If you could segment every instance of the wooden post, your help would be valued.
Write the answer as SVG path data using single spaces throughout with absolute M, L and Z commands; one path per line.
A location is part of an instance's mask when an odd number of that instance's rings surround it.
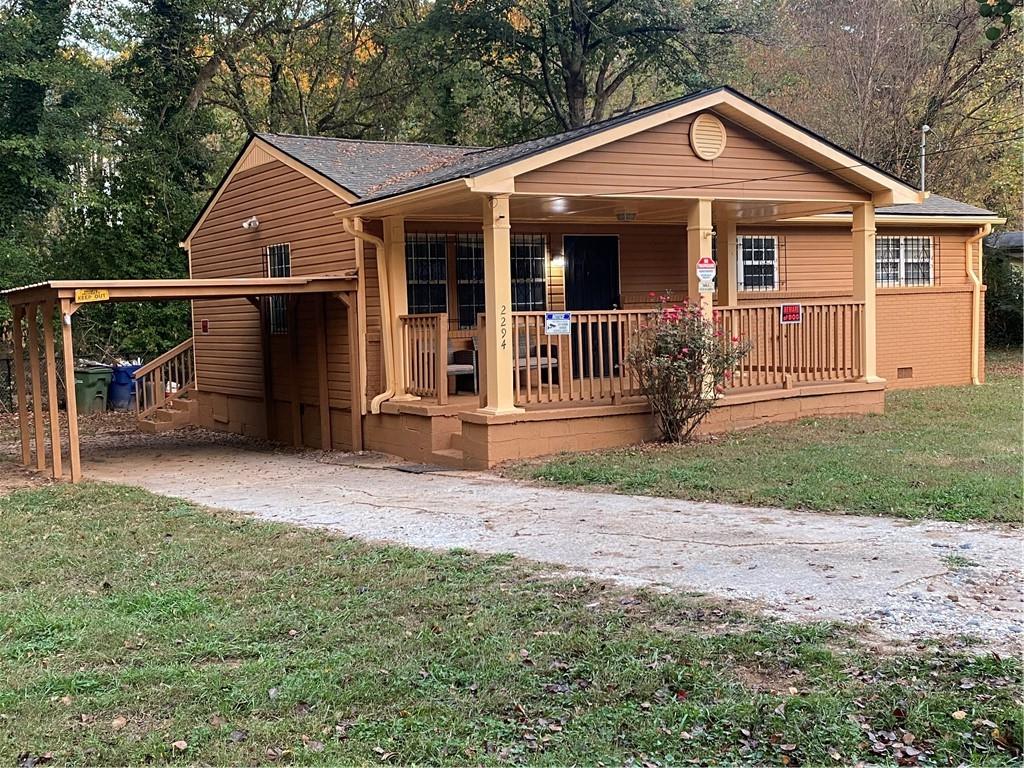
M 350 293 L 343 293 L 338 295 L 346 308 L 347 330 L 350 365 L 350 395 L 351 439 L 353 451 L 363 451 L 362 418 L 362 397 L 361 378 L 358 374 L 362 369 L 360 350 L 358 303 L 358 298 Z
M 687 294 L 690 305 L 699 305 L 707 318 L 711 318 L 712 311 L 713 291 L 700 292 L 696 271 L 698 260 L 711 257 L 713 229 L 711 215 L 711 200 L 707 199 L 692 200 L 687 209 Z
M 63 355 L 66 383 L 66 403 L 68 426 L 69 457 L 71 482 L 76 484 L 81 478 L 81 468 L 76 396 L 75 392 L 74 355 L 72 333 L 72 317 L 75 310 L 69 300 L 63 299 L 61 303 L 61 318 Z
M 53 477 L 58 480 L 62 477 L 62 451 L 57 384 L 54 330 L 53 326 L 55 305 L 51 300 L 45 303 L 43 318 L 44 338 L 47 379 L 47 391 L 49 407 L 50 437 Z M 73 387 L 73 372 L 70 382 Z
M 27 467 L 31 464 L 30 430 L 28 420 L 28 405 L 24 363 L 23 330 L 22 323 L 25 313 L 25 305 L 15 305 L 13 312 L 13 342 L 14 368 L 16 384 L 20 436 L 21 444 L 21 464 Z
M 438 402 L 441 406 L 447 404 L 448 398 L 447 358 L 448 348 L 448 313 L 442 313 L 437 317 L 435 356 L 435 378 Z
M 885 381 L 877 375 L 876 298 L 875 256 L 875 214 L 873 202 L 853 204 L 852 242 L 854 299 L 863 303 L 860 327 L 860 337 L 862 345 L 864 381 L 876 383 Z
M 513 413 L 522 409 L 515 408 L 513 386 L 513 368 L 516 353 L 511 324 L 512 293 L 511 288 L 511 259 L 509 195 L 497 195 L 483 197 L 484 267 L 485 311 L 488 319 L 482 334 L 486 348 L 486 405 L 482 410 L 489 414 Z
M 265 434 L 266 439 L 271 441 L 275 439 L 274 418 L 275 413 L 273 392 L 270 325 L 269 316 L 269 297 L 249 297 L 249 301 L 255 308 L 259 314 L 260 332 L 260 346 L 262 362 L 262 379 L 264 404 Z
M 317 316 L 317 354 L 318 394 L 321 440 L 321 449 L 329 452 L 333 446 L 330 408 L 329 385 L 328 377 L 326 303 L 326 298 L 321 294 L 316 308 Z M 358 378 L 357 371 L 352 369 L 349 376 Z
M 41 470 L 46 469 L 45 427 L 42 402 L 43 386 L 40 365 L 40 351 L 38 321 L 38 303 L 33 303 L 28 306 L 28 339 L 29 359 L 32 387 L 32 403 L 36 469 Z
M 385 320 L 392 323 L 393 353 L 393 369 L 395 376 L 393 400 L 403 401 L 420 399 L 408 393 L 407 366 L 404 358 L 403 329 L 399 318 L 408 313 L 408 290 L 406 268 L 406 251 L 404 218 L 400 217 L 386 217 L 384 221 L 383 231 L 388 275 L 390 302 L 392 317 Z
M 300 392 L 298 376 L 299 366 L 298 359 L 299 355 L 297 326 L 298 322 L 298 295 L 288 295 L 288 333 L 290 372 L 290 385 L 292 436 L 293 446 L 302 447 L 303 443 Z
M 718 228 L 717 245 L 717 292 L 719 305 L 732 307 L 738 304 L 737 228 L 735 219 L 725 219 Z

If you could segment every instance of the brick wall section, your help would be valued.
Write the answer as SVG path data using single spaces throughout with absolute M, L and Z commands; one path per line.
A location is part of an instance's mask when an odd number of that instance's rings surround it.
M 879 289 L 877 301 L 878 372 L 890 388 L 904 388 L 971 383 L 971 325 L 972 291 L 964 288 L 947 289 L 935 287 L 915 290 Z M 912 370 L 912 377 L 899 378 L 900 368 Z

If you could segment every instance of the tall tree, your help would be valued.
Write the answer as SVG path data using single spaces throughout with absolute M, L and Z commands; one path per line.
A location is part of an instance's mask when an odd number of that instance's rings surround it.
M 918 179 L 921 126 L 930 125 L 927 186 L 934 191 L 989 206 L 1019 220 L 1020 154 L 1019 62 L 1024 54 L 1020 32 L 1014 28 L 990 42 L 983 34 L 984 22 L 978 15 L 975 0 L 927 0 L 898 7 L 876 0 L 823 0 L 814 4 L 787 2 L 781 7 L 776 32 L 782 44 L 747 48 L 748 75 L 744 88 L 782 112 L 901 177 Z
M 501 82 L 506 92 L 525 91 L 543 108 L 545 128 L 570 129 L 605 118 L 616 109 L 627 109 L 648 98 L 696 88 L 710 82 L 730 58 L 734 39 L 755 34 L 762 25 L 768 3 L 715 2 L 706 0 L 682 3 L 669 0 L 439 0 L 430 22 L 464 58 L 478 61 Z

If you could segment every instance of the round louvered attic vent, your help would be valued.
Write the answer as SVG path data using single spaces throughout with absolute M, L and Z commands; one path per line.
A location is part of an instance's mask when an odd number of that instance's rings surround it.
M 708 113 L 702 113 L 695 118 L 691 125 L 689 137 L 692 149 L 699 158 L 710 161 L 719 157 L 725 149 L 727 137 L 724 125 L 716 116 Z

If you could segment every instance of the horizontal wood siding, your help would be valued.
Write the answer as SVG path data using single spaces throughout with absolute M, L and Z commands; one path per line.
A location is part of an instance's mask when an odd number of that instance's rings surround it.
M 689 144 L 690 116 L 662 125 L 522 175 L 516 179 L 516 192 L 568 194 L 602 194 L 671 193 L 723 198 L 752 198 L 790 200 L 865 200 L 870 198 L 866 192 L 723 118 L 727 133 L 727 147 L 717 159 L 709 161 L 698 158 Z
M 266 277 L 265 246 L 281 243 L 290 243 L 292 275 L 299 276 L 335 272 L 356 267 L 354 239 L 343 231 L 341 221 L 333 214 L 347 205 L 322 186 L 286 164 L 273 159 L 235 173 L 191 242 L 191 269 L 193 278 Z M 203 391 L 263 398 L 263 364 L 261 355 L 259 312 L 246 300 L 194 301 L 193 310 L 198 387 Z M 274 336 L 271 340 L 274 397 L 289 398 L 289 376 L 299 377 L 300 395 L 303 403 L 317 403 L 316 340 L 318 297 L 305 297 L 299 304 L 299 369 L 291 370 L 287 336 Z M 332 406 L 348 408 L 349 394 L 348 343 L 344 308 L 334 299 L 327 300 L 327 312 L 329 391 Z M 242 230 L 240 222 L 252 216 L 258 217 L 261 226 L 255 231 Z M 209 334 L 201 334 L 202 319 L 209 320 Z

